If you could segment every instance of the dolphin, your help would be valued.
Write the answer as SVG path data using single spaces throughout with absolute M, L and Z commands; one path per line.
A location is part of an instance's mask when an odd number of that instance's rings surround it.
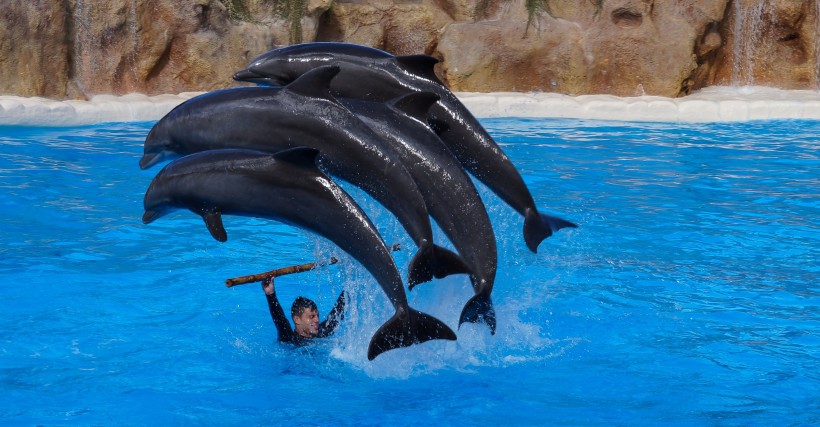
M 394 315 L 375 332 L 368 347 L 368 359 L 372 360 L 383 352 L 435 339 L 456 340 L 456 335 L 446 324 L 431 316 L 410 308 L 399 272 L 388 249 L 371 221 L 351 197 L 316 166 L 317 149 L 299 147 L 274 154 L 238 149 L 214 150 L 185 156 L 166 165 L 154 178 L 145 194 L 143 222 L 147 224 L 174 210 L 187 209 L 201 216 L 212 236 L 221 243 L 228 239 L 222 223 L 222 215 L 249 216 L 275 220 L 313 232 L 330 240 L 364 266 L 376 279 L 395 309 Z
M 342 69 L 330 86 L 335 96 L 383 102 L 413 91 L 431 92 L 440 96 L 440 101 L 430 109 L 430 122 L 439 129 L 441 138 L 453 152 L 467 170 L 486 185 L 506 203 L 524 217 L 523 233 L 526 246 L 535 253 L 540 243 L 554 232 L 565 227 L 577 227 L 573 223 L 557 217 L 539 213 L 532 196 L 517 169 L 493 139 L 463 104 L 435 75 L 434 66 L 439 60 L 425 55 L 396 56 L 374 48 L 354 44 L 331 42 L 314 42 L 292 45 L 271 50 L 255 58 L 246 68 L 235 73 L 234 80 L 271 85 L 286 84 L 311 69 L 330 64 L 337 65 Z
M 213 149 L 242 148 L 275 153 L 299 145 L 320 150 L 319 164 L 329 173 L 363 189 L 395 215 L 419 248 L 408 266 L 408 282 L 412 285 L 439 277 L 467 271 L 457 254 L 433 244 L 432 228 L 424 200 L 411 176 L 394 154 L 371 129 L 337 101 L 329 92 L 329 83 L 340 70 L 336 65 L 313 69 L 285 87 L 248 87 L 225 89 L 201 95 L 186 101 L 175 108 L 153 126 L 144 143 L 144 153 L 139 166 L 144 169 L 167 158 Z
M 386 103 L 382 103 L 344 98 L 339 100 L 358 116 L 378 134 L 395 146 L 400 158 L 418 185 L 431 216 L 450 240 L 468 267 L 475 294 L 465 305 L 461 313 L 459 323 L 484 321 L 494 335 L 496 327 L 495 313 L 490 297 L 495 279 L 498 259 L 495 235 L 484 204 L 473 182 L 458 161 L 426 123 L 428 109 L 439 100 L 439 95 L 425 92 L 413 92 Z

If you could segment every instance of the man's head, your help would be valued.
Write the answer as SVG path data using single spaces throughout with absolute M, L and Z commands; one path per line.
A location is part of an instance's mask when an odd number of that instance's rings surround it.
M 306 337 L 313 337 L 317 335 L 319 323 L 318 316 L 318 310 L 316 304 L 311 300 L 300 296 L 296 298 L 291 309 L 292 318 L 295 325 L 295 332 L 299 335 Z

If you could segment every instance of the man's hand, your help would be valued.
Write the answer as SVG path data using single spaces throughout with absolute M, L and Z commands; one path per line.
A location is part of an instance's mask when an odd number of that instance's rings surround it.
M 273 279 L 272 277 L 264 279 L 261 283 L 262 283 L 262 287 L 266 295 L 270 296 L 273 295 L 274 291 L 274 286 Z

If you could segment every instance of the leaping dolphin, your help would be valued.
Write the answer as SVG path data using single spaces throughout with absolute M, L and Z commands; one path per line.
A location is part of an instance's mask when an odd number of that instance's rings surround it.
M 313 69 L 283 88 L 248 87 L 219 90 L 190 99 L 175 108 L 153 126 L 146 139 L 140 166 L 144 169 L 166 158 L 214 149 L 239 148 L 276 152 L 299 145 L 320 150 L 320 165 L 329 173 L 363 189 L 393 213 L 416 243 L 418 250 L 411 260 L 408 269 L 408 282 L 413 285 L 451 274 L 466 272 L 463 263 L 457 255 L 433 244 L 432 228 L 424 200 L 410 174 L 374 132 L 333 97 L 329 90 L 330 82 L 339 71 L 337 65 Z
M 401 159 L 416 182 L 424 198 L 431 216 L 445 233 L 469 268 L 475 295 L 465 304 L 458 323 L 484 321 L 494 335 L 496 327 L 496 317 L 490 297 L 496 276 L 498 258 L 495 235 L 484 204 L 472 181 L 458 161 L 426 123 L 428 109 L 439 99 L 438 95 L 425 92 L 414 92 L 386 103 L 382 103 L 344 98 L 340 100 L 378 134 L 395 146 Z
M 427 55 L 397 56 L 377 49 L 354 44 L 330 42 L 314 42 L 292 45 L 272 50 L 257 57 L 246 68 L 235 73 L 234 79 L 264 84 L 286 84 L 311 69 L 330 64 L 338 65 L 341 71 L 331 84 L 331 89 L 336 96 L 383 102 L 412 91 L 432 92 L 440 96 L 440 101 L 430 109 L 431 121 L 441 130 L 439 135 L 461 162 L 464 167 L 524 217 L 523 233 L 527 247 L 535 253 L 540 243 L 554 232 L 565 227 L 576 227 L 574 223 L 552 216 L 539 213 L 532 196 L 517 169 L 479 122 L 448 88 L 435 76 L 434 67 L 438 60 Z
M 294 148 L 273 155 L 249 150 L 214 150 L 183 157 L 168 164 L 156 175 L 145 194 L 143 222 L 147 224 L 174 210 L 187 209 L 201 216 L 213 237 L 220 242 L 228 239 L 222 223 L 222 215 L 238 215 L 272 219 L 311 231 L 330 240 L 362 264 L 376 279 L 395 309 L 395 314 L 377 330 L 371 339 L 368 349 L 368 359 L 372 360 L 383 352 L 435 339 L 456 340 L 456 334 L 440 320 L 409 307 L 401 278 L 390 252 L 372 223 L 354 200 L 316 166 L 317 151 L 309 148 Z

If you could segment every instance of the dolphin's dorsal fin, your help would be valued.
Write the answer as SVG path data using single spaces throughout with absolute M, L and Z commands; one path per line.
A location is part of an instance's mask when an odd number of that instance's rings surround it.
M 212 237 L 218 241 L 223 242 L 227 241 L 227 234 L 223 226 L 222 221 L 221 214 L 218 212 L 210 212 L 202 215 L 204 221 Z
M 431 56 L 425 55 L 409 55 L 405 56 L 397 56 L 396 60 L 402 68 L 414 74 L 440 83 L 440 81 L 436 75 L 434 69 L 435 64 L 439 62 L 439 60 Z
M 429 109 L 440 99 L 439 95 L 429 92 L 413 92 L 397 98 L 392 101 L 393 107 L 409 116 L 427 124 Z
M 318 168 L 316 161 L 319 151 L 313 148 L 305 147 L 297 147 L 281 151 L 273 155 L 276 160 L 288 162 L 296 165 L 313 168 Z
M 306 96 L 323 98 L 328 99 L 335 99 L 330 90 L 330 81 L 340 72 L 340 67 L 336 65 L 327 65 L 310 70 L 284 87 L 288 90 Z

